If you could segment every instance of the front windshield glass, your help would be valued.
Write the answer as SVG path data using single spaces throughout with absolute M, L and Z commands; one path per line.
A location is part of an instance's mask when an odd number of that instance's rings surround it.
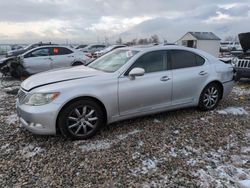
M 130 50 L 124 50 L 120 49 L 122 50 L 116 50 L 105 55 L 94 61 L 88 65 L 88 67 L 107 72 L 114 72 L 118 70 L 120 68 L 136 54 L 140 51 Z
M 29 49 L 32 45 L 31 43 L 30 45 L 29 45 L 24 48 L 25 50 Z
M 109 46 L 109 47 L 103 49 L 102 51 L 104 52 L 108 52 L 112 50 L 113 48 L 113 46 Z

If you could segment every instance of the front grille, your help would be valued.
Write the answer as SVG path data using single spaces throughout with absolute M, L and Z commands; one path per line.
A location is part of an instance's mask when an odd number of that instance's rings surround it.
M 236 64 L 236 67 L 241 68 L 250 68 L 250 60 L 246 59 L 239 59 Z
M 18 99 L 20 104 L 23 104 L 25 99 L 27 95 L 27 92 L 26 92 L 21 89 L 18 91 Z

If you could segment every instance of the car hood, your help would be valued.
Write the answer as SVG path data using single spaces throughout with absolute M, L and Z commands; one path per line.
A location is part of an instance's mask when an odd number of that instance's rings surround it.
M 24 49 L 20 49 L 18 50 L 14 50 L 8 51 L 7 56 L 7 57 L 20 55 L 26 52 L 26 50 Z
M 62 82 L 79 79 L 82 79 L 99 75 L 103 74 L 107 74 L 107 73 L 100 71 L 84 66 L 78 66 L 74 67 L 58 69 L 57 69 L 41 73 L 34 75 L 28 78 L 24 81 L 22 82 L 21 86 L 24 90 L 29 91 L 33 89 L 38 87 L 56 83 Z

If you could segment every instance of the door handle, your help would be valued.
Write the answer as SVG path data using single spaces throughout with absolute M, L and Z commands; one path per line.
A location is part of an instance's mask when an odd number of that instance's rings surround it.
M 167 81 L 171 79 L 171 78 L 167 76 L 163 76 L 163 78 L 162 76 L 160 80 L 163 81 Z
M 208 73 L 204 71 L 202 71 L 198 74 L 201 75 L 206 75 Z
M 75 57 L 71 55 L 69 56 L 67 57 Z

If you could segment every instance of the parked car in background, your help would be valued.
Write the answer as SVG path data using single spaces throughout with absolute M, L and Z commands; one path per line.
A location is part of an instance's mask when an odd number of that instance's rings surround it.
M 239 36 L 239 38 L 243 51 L 240 53 L 234 54 L 235 57 L 232 59 L 232 63 L 236 72 L 236 80 L 240 80 L 242 78 L 250 78 L 250 32 L 246 33 L 241 33 L 237 36 Z
M 23 45 L 13 44 L 15 45 L 11 45 L 11 49 L 12 51 L 15 50 L 19 50 L 24 48 L 24 46 Z
M 50 42 L 48 43 L 38 42 L 40 43 L 31 44 L 23 48 L 15 50 L 8 51 L 6 57 L 17 56 L 22 54 L 34 48 L 41 46 L 53 45 L 55 45 Z
M 225 42 L 220 42 L 220 51 L 223 52 L 237 51 L 241 51 L 242 49 L 240 43 L 236 41 L 223 41 Z
M 107 46 L 100 44 L 90 44 L 92 45 L 87 45 L 87 46 L 81 49 L 80 50 L 86 53 L 91 53 L 93 55 L 94 52 L 99 51 L 105 48 Z
M 6 53 L 5 52 L 6 56 L 7 57 L 0 59 L 0 68 L 8 64 L 8 62 L 15 60 L 17 57 L 18 56 L 34 48 L 41 46 L 50 45 L 54 45 L 51 43 L 43 43 L 42 42 L 38 43 L 32 44 L 22 48 L 19 48 L 15 50 L 11 50 L 11 46 L 10 48 Z
M 18 57 L 13 63 L 13 65 L 10 65 L 10 71 L 12 76 L 19 77 L 25 75 L 30 75 L 57 68 L 73 66 L 79 65 L 83 65 L 88 63 L 89 58 L 82 52 L 73 48 L 57 45 L 51 45 L 47 46 L 43 46 L 35 48 L 26 52 Z
M 111 45 L 111 46 L 104 48 L 104 49 L 93 53 L 93 57 L 96 58 L 101 56 L 115 49 L 119 48 L 126 47 L 125 45 Z
M 87 46 L 89 45 L 85 44 L 82 44 L 80 45 L 79 45 L 75 48 L 78 49 L 82 49 L 86 47 Z
M 0 47 L 0 55 L 6 55 L 6 54 L 10 49 L 11 51 L 11 46 L 9 45 L 1 44 Z
M 224 98 L 231 92 L 233 85 L 233 69 L 230 64 L 226 64 L 209 54 L 200 50 L 185 47 L 170 45 L 172 46 L 157 46 L 149 48 L 134 48 L 130 47 L 115 50 L 95 60 L 87 66 L 51 71 L 32 76 L 27 79 L 21 84 L 16 105 L 21 124 L 30 131 L 37 134 L 55 134 L 60 132 L 66 137 L 74 139 L 87 139 L 94 135 L 105 124 L 144 115 L 162 112 L 163 111 L 186 107 L 197 106 L 202 110 L 212 110 L 216 108 L 220 100 Z

